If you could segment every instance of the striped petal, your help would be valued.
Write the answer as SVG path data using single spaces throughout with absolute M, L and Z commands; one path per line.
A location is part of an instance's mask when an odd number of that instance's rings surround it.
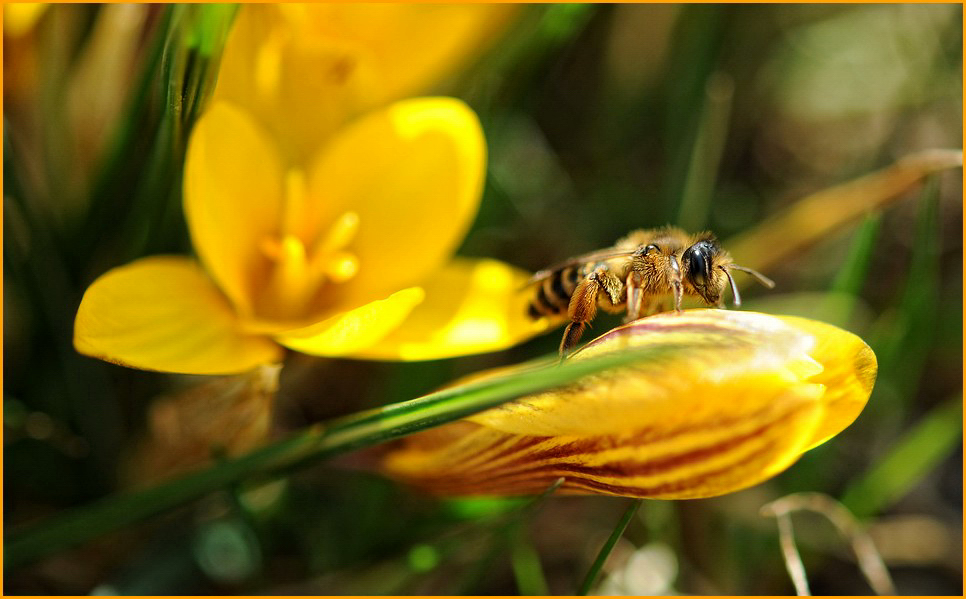
M 858 337 L 834 327 L 801 319 L 717 310 L 696 310 L 680 314 L 668 313 L 646 318 L 605 333 L 571 358 L 577 360 L 630 347 L 660 348 L 659 358 L 586 377 L 564 389 L 535 394 L 458 422 L 409 437 L 384 462 L 385 470 L 392 476 L 439 495 L 520 495 L 540 492 L 561 476 L 566 479 L 561 491 L 669 499 L 710 497 L 752 486 L 786 469 L 806 450 L 833 435 L 855 419 L 868 398 L 875 375 L 875 355 Z

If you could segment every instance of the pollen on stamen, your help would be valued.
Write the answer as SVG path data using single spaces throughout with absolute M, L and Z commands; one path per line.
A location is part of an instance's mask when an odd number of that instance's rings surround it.
M 356 212 L 348 211 L 339 216 L 329 227 L 326 233 L 319 238 L 316 247 L 316 253 L 324 255 L 332 254 L 343 249 L 351 243 L 355 237 L 359 227 L 359 216 Z
M 326 265 L 325 272 L 328 278 L 332 281 L 338 283 L 344 282 L 354 277 L 358 273 L 359 265 L 357 257 L 350 253 L 341 251 L 335 253 L 328 261 Z

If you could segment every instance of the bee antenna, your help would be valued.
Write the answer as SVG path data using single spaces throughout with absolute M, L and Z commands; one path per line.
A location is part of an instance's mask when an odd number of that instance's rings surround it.
M 754 269 L 733 264 L 731 264 L 728 268 L 742 271 L 752 275 L 754 277 L 764 286 L 770 289 L 775 287 L 774 281 Z
M 725 273 L 729 281 L 732 292 L 734 299 L 734 304 L 736 307 L 741 305 L 741 298 L 738 289 L 734 280 L 730 273 L 728 268 L 722 267 L 721 268 Z

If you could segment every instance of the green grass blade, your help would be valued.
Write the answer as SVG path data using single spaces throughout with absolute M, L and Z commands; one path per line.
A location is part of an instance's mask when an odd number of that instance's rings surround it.
M 526 538 L 525 532 L 519 527 L 515 532 L 510 548 L 510 561 L 519 594 L 523 596 L 545 596 L 549 594 L 548 587 L 541 564 L 539 556 L 530 540 Z
M 725 74 L 718 72 L 710 75 L 706 85 L 698 128 L 691 150 L 676 222 L 682 228 L 689 231 L 699 231 L 707 227 L 716 180 L 726 139 L 734 86 L 733 80 Z
M 881 213 L 877 212 L 867 215 L 854 235 L 849 251 L 833 282 L 830 290 L 834 292 L 859 295 L 868 271 L 882 221 Z
M 829 289 L 830 295 L 825 303 L 823 314 L 827 315 L 825 319 L 831 323 L 841 326 L 847 326 L 855 308 L 856 302 L 866 279 L 882 222 L 881 213 L 876 212 L 866 216 L 854 235 L 852 242 L 839 270 Z
M 868 518 L 880 512 L 919 485 L 923 478 L 932 472 L 939 462 L 949 456 L 960 444 L 962 429 L 962 397 L 957 397 L 933 409 L 902 437 L 889 453 L 868 472 L 846 490 L 841 501 L 857 518 Z
M 607 558 L 633 518 L 643 501 L 642 499 L 637 499 L 632 501 L 608 539 L 604 544 L 583 581 L 577 594 L 581 596 L 587 595 L 597 578 Z
M 939 301 L 940 285 L 939 258 L 939 236 L 941 229 L 939 213 L 939 185 L 938 176 L 933 176 L 927 182 L 922 193 L 915 240 L 907 279 L 899 302 L 895 320 L 878 329 L 870 344 L 875 351 L 879 362 L 879 370 L 895 388 L 903 403 L 892 408 L 904 410 L 914 399 L 912 395 L 917 387 L 926 361 L 929 357 L 938 324 L 936 307 Z
M 595 358 L 556 365 L 556 359 L 531 362 L 525 371 L 445 389 L 420 398 L 362 412 L 311 427 L 298 434 L 240 457 L 221 462 L 208 469 L 185 476 L 150 489 L 113 496 L 53 518 L 32 528 L 11 534 L 5 541 L 5 567 L 27 562 L 121 528 L 241 480 L 257 477 L 272 477 L 346 451 L 380 443 L 461 418 L 527 394 L 559 386 L 595 372 L 663 356 L 669 349 L 630 350 Z

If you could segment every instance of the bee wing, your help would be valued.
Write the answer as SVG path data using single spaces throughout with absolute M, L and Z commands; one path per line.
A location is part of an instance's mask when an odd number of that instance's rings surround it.
M 635 253 L 636 249 L 631 249 L 617 250 L 613 248 L 600 250 L 573 257 L 567 260 L 536 272 L 524 286 L 525 288 L 540 282 L 550 277 L 555 273 L 566 268 L 606 259 L 631 255 Z

